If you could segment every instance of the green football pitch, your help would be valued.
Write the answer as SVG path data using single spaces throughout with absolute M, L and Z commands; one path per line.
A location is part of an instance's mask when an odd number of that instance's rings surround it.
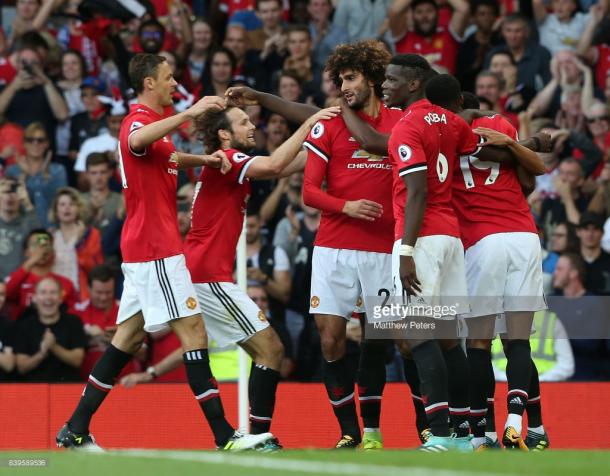
M 249 453 L 224 453 L 218 452 L 133 450 L 129 451 L 110 451 L 100 454 L 88 454 L 72 452 L 20 452 L 0 453 L 0 474 L 59 476 L 82 475 L 92 476 L 145 475 L 166 475 L 260 476 L 293 475 L 388 476 L 461 476 L 493 475 L 606 476 L 610 475 L 610 451 L 549 451 L 542 453 L 528 453 L 500 451 L 472 454 L 424 454 L 413 451 L 396 451 L 388 450 L 379 452 L 302 450 L 289 450 L 271 454 Z M 46 460 L 46 467 L 15 467 L 16 461 L 23 464 L 23 460 Z

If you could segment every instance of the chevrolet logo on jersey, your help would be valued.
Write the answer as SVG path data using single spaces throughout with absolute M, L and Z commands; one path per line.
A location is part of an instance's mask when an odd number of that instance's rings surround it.
M 372 154 L 367 151 L 363 149 L 358 149 L 360 150 L 357 150 L 353 153 L 352 158 L 359 159 L 364 159 L 370 161 L 374 161 L 376 162 L 381 161 L 385 158 L 384 156 L 376 155 Z

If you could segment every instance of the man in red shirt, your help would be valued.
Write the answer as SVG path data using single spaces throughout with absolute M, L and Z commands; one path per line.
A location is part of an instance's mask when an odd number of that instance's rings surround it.
M 116 330 L 116 320 L 120 303 L 115 298 L 115 284 L 114 271 L 108 265 L 99 265 L 92 269 L 88 276 L 89 297 L 87 301 L 77 304 L 74 309 L 74 313 L 79 316 L 84 326 L 84 330 L 88 340 L 86 354 L 80 372 L 82 378 L 86 380 L 90 374 L 95 364 L 107 349 Z M 126 365 L 119 376 L 140 370 L 141 364 L 136 358 Z M 138 353 L 146 353 L 144 345 Z
M 305 155 L 294 161 L 305 138 L 317 120 L 334 118 L 340 111 L 338 107 L 322 110 L 310 118 L 270 156 L 249 156 L 245 152 L 255 147 L 254 133 L 256 128 L 244 111 L 233 106 L 225 110 L 208 111 L 194 122 L 208 151 L 223 150 L 232 164 L 231 171 L 224 175 L 216 169 L 204 167 L 197 183 L 192 213 L 192 225 L 185 241 L 185 254 L 199 300 L 205 312 L 205 323 L 211 337 L 221 348 L 238 343 L 251 357 L 253 361 L 249 384 L 251 432 L 255 434 L 269 432 L 275 403 L 275 395 L 280 376 L 279 370 L 284 354 L 282 343 L 261 310 L 233 280 L 236 247 L 243 227 L 245 207 L 250 193 L 250 180 L 285 176 L 304 168 Z M 266 450 L 281 449 L 277 440 L 266 445 Z
M 24 242 L 24 252 L 25 260 L 21 266 L 8 276 L 6 294 L 10 315 L 13 320 L 17 320 L 32 302 L 36 285 L 41 279 L 48 276 L 53 277 L 62 287 L 62 301 L 68 310 L 72 310 L 79 300 L 78 295 L 71 281 L 52 272 L 54 257 L 53 242 L 52 235 L 44 229 L 36 229 L 31 231 Z
M 169 134 L 186 121 L 194 119 L 209 109 L 224 109 L 224 102 L 221 98 L 205 97 L 182 113 L 163 118 L 164 108 L 172 104 L 172 96 L 177 84 L 164 57 L 148 54 L 139 54 L 132 59 L 129 66 L 129 75 L 139 100 L 131 108 L 131 112 L 123 121 L 119 135 L 119 159 L 127 215 L 121 239 L 125 284 L 117 319 L 117 330 L 108 349 L 93 369 L 86 387 L 74 413 L 55 438 L 59 446 L 70 447 L 95 446 L 89 431 L 90 421 L 112 387 L 117 376 L 142 345 L 146 333 L 170 327 L 181 341 L 189 384 L 212 429 L 217 447 L 229 450 L 252 448 L 272 439 L 271 433 L 259 435 L 243 435 L 235 431 L 225 418 L 217 384 L 210 371 L 207 349 L 207 338 L 196 295 L 182 252 L 182 242 L 177 222 L 177 169 L 198 166 L 220 167 L 226 172 L 230 167 L 224 154 L 197 156 L 176 151 Z
M 457 57 L 458 49 L 470 20 L 470 11 L 468 2 L 461 0 L 447 0 L 453 10 L 448 28 L 438 26 L 439 8 L 435 0 L 394 0 L 388 15 L 390 29 L 395 42 L 395 49 L 397 53 L 414 53 L 424 56 L 433 67 L 454 74 L 456 67 L 455 61 Z M 407 11 L 410 7 L 415 31 L 407 31 Z
M 506 119 L 499 115 L 474 119 L 472 128 L 485 127 L 503 134 L 506 146 L 519 151 L 519 158 L 530 157 L 528 162 L 519 161 L 517 165 L 485 161 L 465 155 L 460 157 L 460 167 L 455 169 L 453 185 L 453 205 L 460 224 L 461 237 L 465 250 L 466 273 L 470 299 L 468 354 L 471 372 L 471 422 L 473 430 L 473 447 L 490 446 L 485 437 L 486 391 L 491 362 L 490 343 L 496 332 L 507 333 L 505 352 L 512 365 L 506 368 L 509 389 L 507 397 L 508 417 L 502 440 L 505 447 L 528 449 L 521 436 L 521 419 L 530 395 L 532 379 L 538 380 L 538 375 L 530 355 L 529 336 L 534 313 L 547 308 L 543 293 L 541 255 L 541 249 L 536 227 L 522 187 L 527 184 L 532 189 L 535 185 L 535 176 L 545 172 L 544 162 L 535 154 L 517 144 L 517 131 Z M 430 80 L 426 87 L 427 98 L 457 113 L 462 110 L 460 85 L 452 76 L 441 75 Z M 541 440 L 548 441 L 538 414 L 539 424 L 530 425 L 535 431 L 528 434 L 530 446 L 537 446 Z M 502 315 L 503 322 L 498 325 L 497 315 Z M 539 392 L 531 398 L 539 398 Z

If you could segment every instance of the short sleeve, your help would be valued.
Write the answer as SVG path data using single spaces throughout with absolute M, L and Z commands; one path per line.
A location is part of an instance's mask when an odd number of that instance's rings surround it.
M 398 170 L 398 175 L 402 177 L 411 173 L 427 170 L 427 165 L 426 156 L 422 141 L 421 134 L 413 127 L 405 123 L 405 125 L 396 129 L 391 136 L 390 145 L 391 149 L 390 152 L 396 159 Z
M 149 114 L 143 113 L 132 115 L 123 126 L 127 128 L 126 138 L 125 138 L 127 147 L 130 153 L 138 157 L 142 157 L 146 155 L 147 149 L 145 148 L 143 152 L 137 153 L 131 149 L 129 142 L 130 136 L 136 131 L 142 127 L 151 123 L 154 122 Z
M 318 121 L 312 128 L 303 146 L 326 162 L 328 162 L 331 155 L 331 145 L 329 125 L 329 121 Z
M 479 150 L 479 143 L 484 140 L 473 132 L 470 126 L 464 119 L 457 115 L 453 115 L 452 122 L 456 136 L 457 151 L 459 156 L 476 155 Z
M 240 184 L 244 183 L 246 177 L 246 173 L 249 167 L 254 161 L 258 157 L 252 157 L 247 154 L 238 151 L 233 150 L 224 152 L 227 153 L 227 157 L 230 161 L 232 165 L 231 171 L 229 173 L 232 181 L 236 181 Z

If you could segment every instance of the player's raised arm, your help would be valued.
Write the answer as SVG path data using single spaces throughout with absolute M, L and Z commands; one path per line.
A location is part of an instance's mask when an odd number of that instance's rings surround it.
M 340 102 L 341 108 L 341 112 L 346 125 L 352 135 L 365 151 L 378 155 L 387 156 L 388 152 L 388 146 L 389 134 L 380 133 L 369 124 L 360 118 L 354 110 L 348 106 L 344 99 Z
M 331 119 L 340 113 L 340 108 L 336 106 L 321 110 L 306 120 L 299 128 L 296 132 L 268 157 L 257 157 L 248 168 L 246 172 L 246 177 L 254 179 L 260 179 L 276 177 L 294 160 L 302 146 L 305 139 L 314 125 L 319 121 Z
M 220 110 L 225 108 L 225 102 L 222 98 L 215 96 L 206 96 L 185 111 L 161 120 L 150 123 L 134 130 L 129 136 L 129 145 L 132 151 L 139 153 L 145 150 L 147 146 L 169 134 L 186 121 L 194 119 L 209 109 L 216 109 Z
M 245 86 L 238 86 L 229 88 L 224 95 L 229 105 L 240 107 L 258 104 L 271 111 L 281 115 L 287 120 L 292 123 L 301 124 L 320 110 L 320 108 L 306 104 L 288 101 L 272 94 L 261 92 Z

